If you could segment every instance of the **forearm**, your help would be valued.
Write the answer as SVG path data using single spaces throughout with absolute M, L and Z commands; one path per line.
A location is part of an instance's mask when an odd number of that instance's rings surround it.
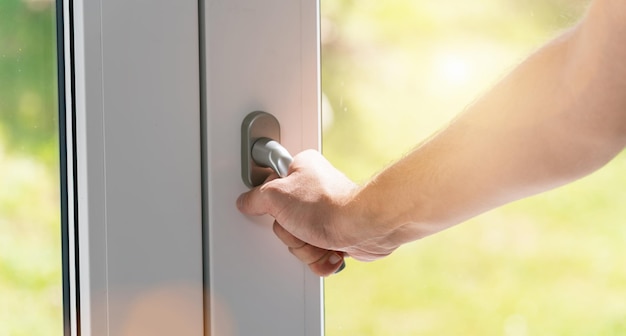
M 589 173 L 604 165 L 621 150 L 626 142 L 626 67 L 622 64 L 626 57 L 623 21 L 611 6 L 622 7 L 620 13 L 625 13 L 620 1 L 600 0 L 591 8 L 585 21 L 536 53 L 444 129 L 404 158 L 378 175 L 357 193 L 351 208 L 382 225 L 382 231 L 392 231 L 391 239 L 399 243 L 416 239 L 441 230 L 498 206 L 566 183 Z
M 338 171 L 316 151 L 305 151 L 295 156 L 288 177 L 272 180 L 241 195 L 237 202 L 239 210 L 248 215 L 269 214 L 275 218 L 274 232 L 290 251 L 317 274 L 325 276 L 337 271 L 345 254 L 360 260 L 374 260 L 386 256 L 402 244 L 436 232 L 505 203 L 555 187 L 580 177 L 602 166 L 618 153 L 626 143 L 626 14 L 626 0 L 596 0 L 583 23 L 537 52 L 444 129 L 364 186 L 359 187 Z

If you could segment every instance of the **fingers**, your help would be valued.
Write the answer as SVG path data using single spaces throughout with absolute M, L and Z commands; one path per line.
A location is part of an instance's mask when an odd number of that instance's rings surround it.
M 309 264 L 309 269 L 319 276 L 325 277 L 339 272 L 346 266 L 343 259 L 343 255 L 337 252 L 328 251 L 326 256 L 317 262 Z
M 309 150 L 300 153 L 294 157 L 294 161 L 290 166 L 290 175 L 279 180 L 273 174 L 261 186 L 254 188 L 240 196 L 237 201 L 237 207 L 243 214 L 256 216 L 269 214 L 294 230 L 304 241 L 293 235 L 275 222 L 273 231 L 297 258 L 308 265 L 313 272 L 321 276 L 328 276 L 343 267 L 344 253 L 317 247 L 326 244 L 320 227 L 310 226 L 312 222 L 320 222 L 320 217 L 329 212 L 321 210 L 330 207 L 324 203 L 314 206 L 309 205 L 321 198 L 317 195 L 323 195 L 334 187 L 343 185 L 347 178 L 336 171 L 323 157 L 319 152 Z M 344 193 L 338 193 L 338 197 L 345 194 L 345 190 L 352 189 L 354 185 L 350 185 L 346 188 L 338 188 Z M 310 242 L 316 245 L 305 243 Z
M 272 188 L 268 188 L 268 184 L 280 177 L 275 173 L 271 173 L 261 185 L 253 188 L 249 191 L 241 194 L 237 200 L 237 206 L 239 211 L 247 215 L 258 216 L 268 214 L 272 214 L 272 211 L 276 204 L 272 200 L 276 200 L 276 193 L 273 193 L 278 189 Z
M 287 247 L 292 248 L 300 248 L 306 245 L 306 243 L 298 238 L 294 236 L 282 227 L 278 222 L 274 221 L 273 230 L 275 234 Z
M 276 222 L 274 221 L 273 230 L 277 237 L 288 247 L 289 251 L 301 261 L 309 266 L 314 273 L 320 276 L 327 276 L 337 272 L 345 266 L 343 259 L 345 255 L 341 252 L 327 250 L 306 243 L 291 234 Z
M 271 191 L 264 185 L 259 187 L 256 187 L 245 193 L 241 194 L 237 200 L 237 206 L 240 212 L 247 215 L 258 216 L 270 213 L 272 203 L 269 201 L 271 196 Z

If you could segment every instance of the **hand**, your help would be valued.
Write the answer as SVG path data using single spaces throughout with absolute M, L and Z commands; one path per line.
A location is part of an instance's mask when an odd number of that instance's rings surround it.
M 264 184 L 241 195 L 236 203 L 242 213 L 250 215 L 260 215 L 269 214 L 275 218 L 273 229 L 278 238 L 288 247 L 289 251 L 309 266 L 314 273 L 324 276 L 334 273 L 342 264 L 344 253 L 340 251 L 343 232 L 337 235 L 336 228 L 331 227 L 340 209 L 347 201 L 357 186 L 335 169 L 318 152 L 310 150 L 296 155 L 287 177 L 279 179 L 273 174 Z
M 290 252 L 309 266 L 312 271 L 321 276 L 331 275 L 340 267 L 345 256 L 351 256 L 361 260 L 375 260 L 390 253 L 398 246 L 389 247 L 379 243 L 378 234 L 372 235 L 377 229 L 371 230 L 365 221 L 358 221 L 364 215 L 355 205 L 355 196 L 360 188 L 336 169 L 317 151 L 309 150 L 295 156 L 288 177 L 278 179 L 275 175 L 270 177 L 266 183 L 241 195 L 236 203 L 242 213 L 250 215 L 261 215 L 268 214 L 275 218 L 273 229 L 278 238 L 288 247 Z

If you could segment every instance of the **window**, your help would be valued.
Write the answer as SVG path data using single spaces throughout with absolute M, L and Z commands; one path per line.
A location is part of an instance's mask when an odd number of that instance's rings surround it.
M 246 189 L 241 179 L 240 144 L 242 119 L 252 111 L 262 109 L 273 113 L 281 122 L 281 142 L 293 151 L 318 146 L 317 2 L 284 0 L 261 2 L 250 0 L 237 1 L 157 0 L 151 2 L 119 0 L 95 1 L 74 0 L 71 15 L 73 36 L 71 69 L 75 109 L 77 221 L 80 306 L 80 331 L 92 335 L 218 334 L 317 335 L 321 333 L 320 280 L 284 250 L 267 226 L 270 218 L 249 219 L 236 210 L 235 197 Z
M 56 50 L 55 3 L 51 0 L 5 0 L 0 3 L 0 298 L 0 335 L 63 335 L 62 239 L 60 201 L 60 181 Z
M 574 184 L 491 212 L 462 225 L 404 247 L 388 258 L 368 264 L 349 261 L 345 271 L 325 281 L 326 335 L 452 335 L 623 334 L 626 330 L 623 318 L 626 275 L 624 268 L 624 207 L 626 179 L 626 157 L 622 155 L 601 171 Z M 588 1 L 402 1 L 322 1 L 322 88 L 328 103 L 323 115 L 325 127 L 323 142 L 324 154 L 337 166 L 358 181 L 363 181 L 436 130 L 533 50 L 578 20 Z
M 289 255 L 271 233 L 269 217 L 251 220 L 238 213 L 233 202 L 244 188 L 239 175 L 239 127 L 244 115 L 259 108 L 275 114 L 282 124 L 282 141 L 292 152 L 317 146 L 317 90 L 316 3 L 309 1 L 152 1 L 150 7 L 137 0 L 75 1 L 70 17 L 74 18 L 72 79 L 75 85 L 76 159 L 79 256 L 80 296 L 81 331 L 94 334 L 154 333 L 154 328 L 187 334 L 216 332 L 320 335 L 320 281 Z M 328 335 L 555 334 L 575 333 L 591 334 L 624 333 L 622 297 L 626 275 L 621 266 L 623 229 L 616 225 L 623 216 L 616 204 L 626 197 L 611 186 L 625 184 L 623 155 L 606 169 L 581 183 L 489 213 L 467 224 L 399 250 L 393 257 L 371 264 L 350 262 L 346 271 L 326 280 L 326 330 Z M 458 1 L 323 1 L 322 8 L 324 120 L 324 154 L 356 180 L 363 180 L 438 128 L 526 54 L 579 17 L 586 2 L 538 1 L 528 2 L 484 1 L 477 4 Z M 47 335 L 63 333 L 63 282 L 60 174 L 55 45 L 55 6 L 52 0 L 8 0 L 0 2 L 0 297 L 1 334 Z

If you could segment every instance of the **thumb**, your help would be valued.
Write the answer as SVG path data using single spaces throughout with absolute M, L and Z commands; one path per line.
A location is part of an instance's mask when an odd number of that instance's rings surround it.
M 270 205 L 270 198 L 268 192 L 266 188 L 256 187 L 247 192 L 240 195 L 237 200 L 237 207 L 241 213 L 248 215 L 257 216 L 263 215 L 269 213 Z

